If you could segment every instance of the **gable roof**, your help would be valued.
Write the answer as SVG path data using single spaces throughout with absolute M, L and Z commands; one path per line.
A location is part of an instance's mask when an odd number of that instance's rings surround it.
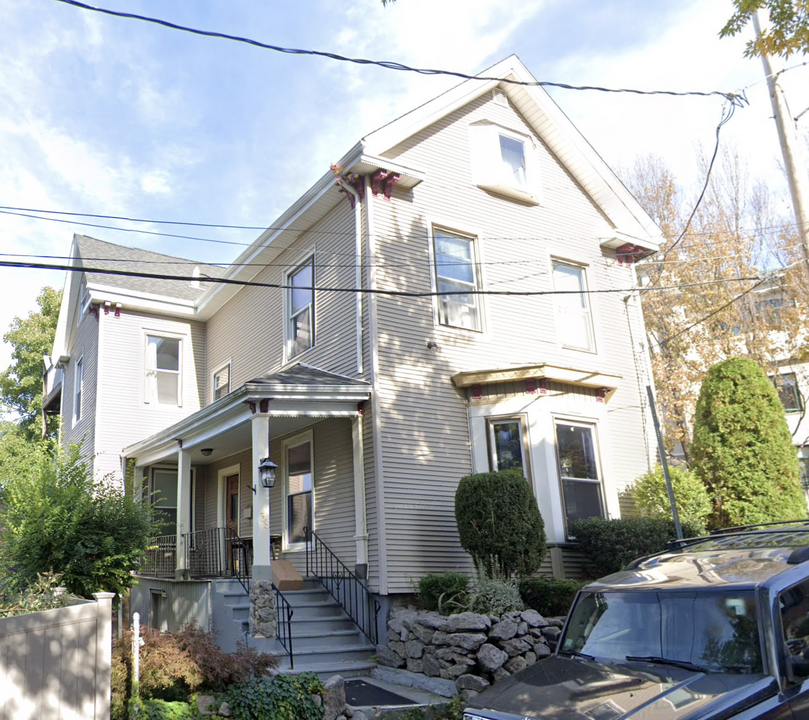
M 182 279 L 176 280 L 85 271 L 88 286 L 103 287 L 134 291 L 140 294 L 195 301 L 205 293 L 205 287 L 193 287 L 188 279 L 197 267 L 201 275 L 220 277 L 225 273 L 224 268 L 150 251 L 114 244 L 76 233 L 74 237 L 74 252 L 75 264 L 81 267 L 124 271 L 136 273 L 172 275 Z

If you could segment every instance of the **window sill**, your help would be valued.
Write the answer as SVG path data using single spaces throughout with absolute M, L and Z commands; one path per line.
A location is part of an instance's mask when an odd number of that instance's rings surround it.
M 540 200 L 538 195 L 530 191 L 514 186 L 496 183 L 478 183 L 477 186 L 481 189 L 495 194 L 502 195 L 521 202 L 532 205 L 540 205 Z

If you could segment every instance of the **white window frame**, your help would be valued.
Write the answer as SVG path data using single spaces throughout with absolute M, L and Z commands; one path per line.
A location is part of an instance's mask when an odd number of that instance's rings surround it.
M 230 392 L 231 390 L 232 369 L 231 364 L 232 366 L 231 360 L 229 360 L 211 374 L 211 402 L 214 402 Z M 227 386 L 226 392 L 219 398 L 216 397 L 216 379 L 226 368 L 228 373 Z
M 522 455 L 522 469 L 524 476 L 534 489 L 530 468 L 530 450 L 531 446 L 528 431 L 528 418 L 522 414 L 510 414 L 508 415 L 494 415 L 485 417 L 489 459 L 489 465 L 492 472 L 498 472 L 496 440 L 494 433 L 494 425 L 499 423 L 518 422 L 520 427 L 520 443 Z
M 482 289 L 482 280 L 478 250 L 478 238 L 474 235 L 450 229 L 445 226 L 436 224 L 431 226 L 430 247 L 431 275 L 432 288 L 435 293 L 440 292 L 436 244 L 436 233 L 455 238 L 469 243 L 471 263 L 475 286 L 470 289 L 475 306 L 467 306 L 474 309 L 476 320 L 475 326 L 470 327 L 462 324 L 449 323 L 448 317 L 443 318 L 442 305 L 445 296 L 436 295 L 434 305 L 434 319 L 437 326 L 460 331 L 483 332 L 484 328 L 484 308 L 483 299 L 480 293 Z M 450 279 L 449 282 L 456 283 L 460 281 Z M 451 298 L 456 296 L 447 296 Z
M 552 418 L 552 424 L 554 444 L 554 453 L 556 457 L 557 473 L 564 531 L 567 538 L 571 537 L 568 528 L 569 521 L 566 506 L 563 480 L 569 480 L 597 485 L 602 518 L 609 518 L 608 500 L 606 491 L 604 474 L 600 448 L 600 443 L 597 423 L 554 414 Z M 593 445 L 593 455 L 596 468 L 597 479 L 573 478 L 564 476 L 562 470 L 561 459 L 559 451 L 558 428 L 560 424 L 576 427 L 587 428 L 590 432 Z
M 184 352 L 185 336 L 168 332 L 150 330 L 146 329 L 143 333 L 143 370 L 142 374 L 144 403 L 154 407 L 183 407 L 183 388 Z M 149 386 L 148 374 L 150 370 L 149 363 L 149 337 L 169 339 L 178 341 L 177 401 L 175 405 L 168 403 L 160 403 L 156 397 L 151 397 Z M 172 372 L 163 369 L 162 372 Z M 161 370 L 155 367 L 156 372 Z
M 538 141 L 529 134 L 512 129 L 487 120 L 482 120 L 469 124 L 473 182 L 481 189 L 532 205 L 540 204 L 542 199 Z M 502 156 L 501 137 L 522 143 L 525 172 L 525 183 L 517 182 L 509 172 Z
M 83 355 L 76 360 L 74 375 L 73 402 L 73 425 L 75 426 L 81 419 L 84 371 Z
M 315 457 L 313 432 L 310 430 L 289 438 L 282 443 L 282 454 L 281 461 L 282 465 L 283 489 L 282 512 L 282 546 L 285 551 L 305 550 L 306 542 L 290 543 L 288 530 L 289 514 L 288 508 L 289 488 L 289 478 L 287 457 L 289 449 L 308 443 L 310 451 L 310 464 L 312 479 L 311 499 L 312 525 L 311 530 L 315 530 L 316 505 L 315 490 L 316 486 L 315 467 Z
M 578 270 L 581 274 L 581 283 L 582 289 L 578 295 L 583 299 L 585 306 L 581 315 L 586 325 L 584 329 L 589 339 L 589 346 L 583 347 L 565 341 L 563 329 L 570 324 L 565 312 L 566 308 L 561 299 L 560 295 L 554 294 L 554 303 L 556 322 L 556 333 L 561 347 L 567 350 L 572 350 L 597 354 L 597 347 L 593 306 L 589 292 L 588 265 L 555 256 L 550 259 L 551 267 L 551 279 L 553 290 L 557 292 L 556 273 L 557 266 L 562 266 Z
M 287 362 L 300 357 L 316 345 L 316 278 L 315 255 L 313 253 L 296 265 L 294 269 L 286 273 L 284 285 L 288 287 L 284 294 L 284 337 L 285 361 Z M 310 345 L 299 352 L 295 353 L 295 335 L 293 331 L 293 322 L 303 312 L 301 311 L 292 316 L 292 278 L 307 266 L 311 266 L 312 278 L 311 301 L 305 308 L 309 310 L 310 322 Z
M 151 470 L 149 478 L 149 500 L 152 505 L 160 500 L 155 498 L 155 472 L 165 473 L 172 474 L 176 486 L 177 480 L 178 468 L 169 466 L 153 466 Z M 177 497 L 175 506 L 167 506 L 167 508 L 175 511 L 175 524 L 174 531 L 167 533 L 170 535 L 176 532 L 176 527 L 179 520 L 179 508 L 180 498 Z

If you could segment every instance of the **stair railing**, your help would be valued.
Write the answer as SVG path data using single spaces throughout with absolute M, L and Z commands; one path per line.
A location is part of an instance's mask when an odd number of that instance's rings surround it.
M 235 577 L 240 583 L 248 595 L 250 591 L 250 576 L 252 568 L 252 550 L 248 543 L 242 538 L 231 528 L 227 528 L 227 538 L 226 547 L 228 555 L 227 560 L 231 576 Z
M 290 659 L 290 669 L 294 669 L 294 660 L 292 630 L 291 622 L 294 611 L 291 605 L 279 590 L 273 585 L 275 591 L 276 609 L 277 633 L 277 639 L 287 652 Z
M 338 603 L 373 645 L 378 645 L 378 628 L 377 623 L 381 605 L 368 588 L 328 547 L 311 529 L 305 528 L 304 533 L 308 540 L 306 544 L 306 570 L 307 576 L 316 578 Z

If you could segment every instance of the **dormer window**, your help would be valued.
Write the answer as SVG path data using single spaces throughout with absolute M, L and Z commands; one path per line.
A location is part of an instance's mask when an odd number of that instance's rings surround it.
M 481 189 L 528 203 L 537 205 L 540 201 L 540 184 L 538 154 L 534 139 L 529 135 L 511 130 L 487 121 L 470 124 L 470 133 L 473 177 L 474 181 Z

